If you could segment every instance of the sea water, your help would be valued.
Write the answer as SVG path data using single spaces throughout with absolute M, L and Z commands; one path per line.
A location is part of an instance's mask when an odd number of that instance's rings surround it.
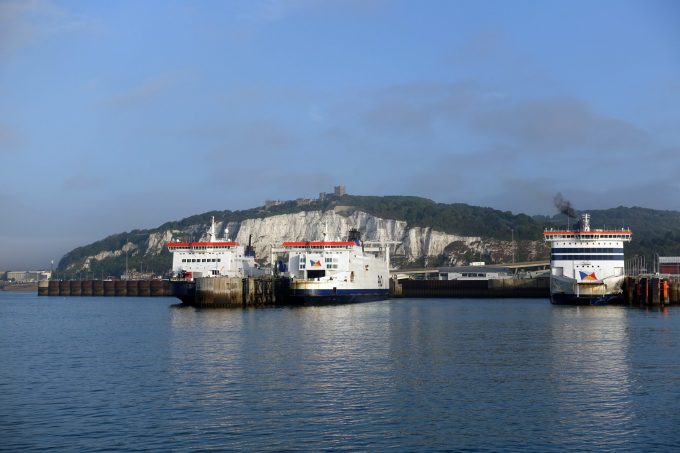
M 113 451 L 184 451 L 188 450 L 295 451 L 343 450 L 356 451 L 608 451 L 666 451 L 680 449 L 680 308 L 646 310 L 626 307 L 552 307 L 547 300 L 400 299 L 351 305 L 264 309 L 198 309 L 181 307 L 171 298 L 38 297 L 32 294 L 0 293 L 0 450 Z

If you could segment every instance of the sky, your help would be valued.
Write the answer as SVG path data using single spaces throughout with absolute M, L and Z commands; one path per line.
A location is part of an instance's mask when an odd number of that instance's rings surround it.
M 559 192 L 579 210 L 632 206 L 680 210 L 680 4 L 676 1 L 454 1 L 347 0 L 113 1 L 0 0 L 0 269 L 44 269 L 72 249 L 117 233 L 148 227 L 211 210 L 237 210 L 260 206 L 268 199 L 314 198 L 342 183 L 354 195 L 417 195 L 445 203 L 459 202 L 528 214 L 554 214 L 553 197 Z

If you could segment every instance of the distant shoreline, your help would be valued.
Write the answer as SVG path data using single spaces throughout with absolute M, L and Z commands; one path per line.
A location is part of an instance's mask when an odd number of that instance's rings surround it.
M 32 292 L 30 291 L 37 292 L 38 290 L 38 283 L 20 283 L 16 284 L 14 283 L 10 283 L 0 286 L 0 291 L 17 292 Z

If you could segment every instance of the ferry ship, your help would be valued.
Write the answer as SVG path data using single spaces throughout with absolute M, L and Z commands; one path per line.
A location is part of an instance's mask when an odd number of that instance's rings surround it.
M 628 229 L 614 230 L 590 229 L 590 215 L 584 213 L 574 229 L 560 230 L 544 230 L 544 239 L 551 244 L 551 267 L 550 282 L 551 302 L 555 304 L 585 304 L 589 305 L 616 302 L 622 298 L 622 286 L 624 279 L 624 243 L 632 240 L 632 232 Z
M 384 300 L 389 298 L 389 245 L 375 242 L 362 243 L 358 230 L 351 230 L 347 241 L 283 242 L 282 247 L 271 252 L 288 254 L 287 272 L 284 274 L 290 278 L 289 299 L 291 303 L 314 304 L 359 302 Z
M 216 233 L 215 220 L 213 216 L 211 226 L 207 231 L 208 239 L 203 242 L 183 242 L 177 241 L 168 243 L 167 247 L 173 255 L 173 262 L 172 267 L 173 279 L 191 281 L 200 277 L 242 277 L 266 275 L 267 271 L 259 267 L 255 260 L 255 254 L 250 244 L 245 248 L 238 243 L 228 238 L 228 229 L 225 229 L 225 238 L 217 238 Z

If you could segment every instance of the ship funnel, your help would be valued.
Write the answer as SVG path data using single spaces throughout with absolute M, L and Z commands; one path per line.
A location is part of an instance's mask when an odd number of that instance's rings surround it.
M 348 241 L 351 241 L 356 243 L 359 244 L 361 243 L 361 234 L 359 230 L 352 228 L 354 229 L 349 230 L 348 239 Z
M 590 231 L 590 215 L 586 213 L 582 213 L 584 214 L 581 214 L 581 222 L 580 220 L 581 231 L 585 231 L 586 232 Z
M 255 257 L 255 253 L 254 249 L 252 245 L 252 235 L 253 234 L 249 235 L 248 244 L 245 250 L 244 256 L 250 256 Z

